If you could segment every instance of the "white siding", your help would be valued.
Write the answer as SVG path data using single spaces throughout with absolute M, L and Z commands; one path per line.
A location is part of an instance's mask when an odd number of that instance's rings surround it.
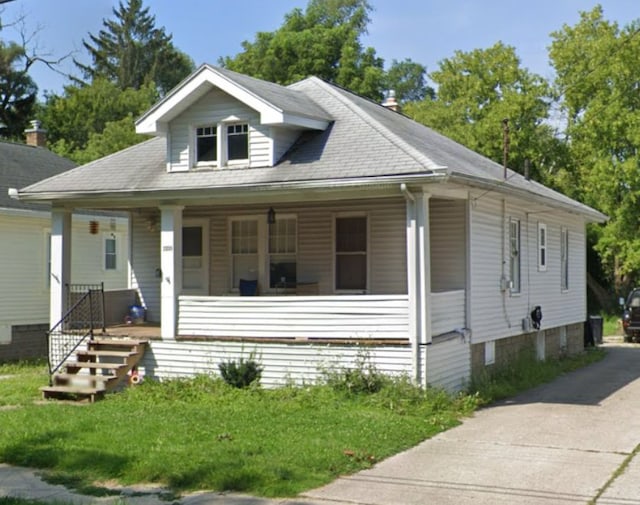
M 181 296 L 179 300 L 178 336 L 237 337 L 281 338 L 370 339 L 408 339 L 408 295 L 378 296 L 312 296 L 220 297 Z
M 432 312 L 432 335 L 436 336 L 456 330 L 460 330 L 465 328 L 465 290 L 455 290 L 457 291 L 440 292 L 431 294 Z
M 297 383 L 312 382 L 322 379 L 322 370 L 327 370 L 333 367 L 353 367 L 359 357 L 367 356 L 371 363 L 381 372 L 394 375 L 409 374 L 411 365 L 411 346 L 375 346 L 331 345 L 262 343 L 258 344 L 237 342 L 153 341 L 142 362 L 141 373 L 156 378 L 169 378 L 202 374 L 219 374 L 218 366 L 221 362 L 249 357 L 252 353 L 264 368 L 261 384 L 266 387 L 282 386 L 293 381 Z
M 259 125 L 259 116 L 257 112 L 219 90 L 212 90 L 177 117 L 170 122 L 170 145 L 168 153 L 171 170 L 182 171 L 190 169 L 190 149 L 193 141 L 191 137 L 192 127 L 215 124 L 228 117 L 235 116 L 249 123 L 250 131 L 250 157 L 253 166 L 266 166 L 270 164 L 272 148 L 271 141 L 268 135 L 268 129 Z
M 52 219 L 48 213 L 35 213 L 31 215 L 9 214 L 0 214 L 0 273 L 2 280 L 0 284 L 0 342 L 8 343 L 11 325 L 32 324 L 47 324 L 49 320 L 48 246 L 47 241 Z M 126 220 L 117 218 L 115 231 L 122 240 L 120 252 L 121 269 L 113 271 L 104 271 L 103 231 L 110 230 L 111 219 L 107 217 L 74 216 L 72 220 L 72 263 L 71 282 L 78 284 L 96 284 L 104 281 L 106 289 L 125 288 L 127 283 L 127 225 Z M 89 223 L 91 219 L 99 221 L 99 233 L 94 235 L 89 233 Z
M 508 199 L 503 217 L 501 199 L 485 197 L 474 200 L 471 206 L 471 284 L 472 338 L 474 343 L 498 339 L 523 333 L 522 322 L 536 305 L 541 305 L 543 314 L 542 328 L 549 328 L 583 321 L 586 317 L 586 286 L 585 282 L 586 254 L 585 230 L 583 220 L 577 216 L 538 207 L 527 213 L 527 207 L 524 203 Z M 502 293 L 500 289 L 500 280 L 503 273 L 502 261 L 504 261 L 504 275 L 509 276 L 509 254 L 506 242 L 508 234 L 508 221 L 511 216 L 521 221 L 521 290 L 520 294 Z M 563 293 L 560 287 L 560 226 L 565 226 L 569 229 L 570 245 L 569 257 L 570 265 L 570 289 Z M 538 221 L 547 224 L 548 242 L 548 265 L 546 271 L 539 271 L 537 267 L 538 262 L 537 239 Z
M 157 228 L 149 229 L 149 220 L 132 212 L 131 224 L 132 228 L 131 247 L 131 288 L 137 289 L 142 305 L 147 308 L 146 315 L 148 321 L 160 322 L 160 281 L 155 270 L 160 268 L 160 233 Z
M 333 221 L 336 214 L 343 212 L 364 212 L 369 218 L 369 263 L 370 271 L 369 294 L 406 294 L 406 253 L 405 204 L 402 199 L 386 199 L 382 200 L 320 204 L 291 204 L 274 206 L 278 214 L 296 214 L 298 221 L 297 277 L 299 282 L 318 282 L 320 294 L 333 294 L 334 281 L 333 276 L 334 246 L 333 241 Z M 266 216 L 267 206 L 253 207 L 244 206 L 202 210 L 185 210 L 184 217 L 210 216 L 210 295 L 215 296 L 230 294 L 230 266 L 229 251 L 228 218 L 232 216 L 251 215 Z
M 464 289 L 466 273 L 466 202 L 462 200 L 449 200 L 430 198 L 431 264 L 431 285 L 434 292 Z
M 427 381 L 429 385 L 442 387 L 448 391 L 453 392 L 462 390 L 467 384 L 470 377 L 471 358 L 470 349 L 470 345 L 462 335 L 440 340 L 436 338 L 431 346 L 427 346 Z
M 300 131 L 288 128 L 272 127 L 271 132 L 274 143 L 274 162 L 277 163 L 287 151 L 295 142 L 297 140 L 301 133 Z

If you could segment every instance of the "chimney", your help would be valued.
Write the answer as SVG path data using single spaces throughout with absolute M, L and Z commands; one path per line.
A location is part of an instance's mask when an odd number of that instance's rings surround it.
M 47 131 L 41 127 L 41 122 L 38 120 L 31 120 L 31 129 L 26 129 L 24 132 L 26 136 L 26 144 L 32 146 L 46 148 L 47 145 L 46 136 Z
M 389 90 L 385 99 L 382 103 L 382 107 L 383 106 L 395 112 L 400 112 L 400 106 L 396 99 L 396 95 L 394 90 Z

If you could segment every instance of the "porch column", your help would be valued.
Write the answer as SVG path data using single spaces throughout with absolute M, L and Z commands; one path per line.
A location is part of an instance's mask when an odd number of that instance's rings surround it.
M 161 215 L 161 268 L 162 272 L 161 289 L 161 335 L 164 340 L 175 340 L 177 325 L 177 305 L 178 297 L 182 289 L 182 213 L 183 207 L 175 205 L 160 207 Z
M 68 298 L 66 295 L 66 285 L 70 284 L 71 276 L 71 234 L 72 214 L 71 210 L 53 207 L 52 212 L 50 250 L 50 320 L 49 327 L 52 328 L 59 322 L 66 313 L 68 309 Z
M 429 202 L 431 194 L 416 194 L 416 208 L 417 242 L 418 250 L 416 259 L 418 264 L 417 271 L 418 275 L 417 280 L 418 285 L 417 287 L 419 303 L 418 322 L 418 335 L 420 345 L 425 348 L 424 361 L 425 366 L 423 376 L 424 385 L 426 385 L 426 346 L 431 343 L 432 339 L 431 324 L 431 293 L 430 220 Z

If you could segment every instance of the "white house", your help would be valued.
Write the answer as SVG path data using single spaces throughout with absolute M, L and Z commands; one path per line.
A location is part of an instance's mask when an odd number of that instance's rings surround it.
M 392 110 L 314 77 L 283 87 L 205 64 L 137 121 L 137 132 L 153 135 L 154 139 L 17 191 L 22 203 L 49 202 L 53 204 L 53 275 L 66 279 L 69 264 L 65 245 L 76 233 L 67 220 L 73 208 L 129 211 L 131 219 L 130 283 L 146 308 L 148 322 L 156 324 L 155 337 L 144 359 L 144 374 L 162 377 L 217 371 L 218 362 L 256 353 L 264 366 L 263 384 L 274 385 L 289 379 L 314 379 L 324 365 L 348 364 L 363 351 L 381 371 L 409 374 L 418 384 L 437 384 L 452 390 L 462 388 L 472 373 L 507 358 L 525 345 L 535 345 L 541 357 L 583 349 L 583 323 L 586 319 L 585 224 L 606 218 L 598 212 L 503 167 Z M 53 320 L 65 309 L 60 287 L 52 283 Z M 543 317 L 540 330 L 533 328 L 530 313 L 540 305 Z
M 0 278 L 0 362 L 4 361 L 47 356 L 46 333 L 50 326 L 49 307 L 51 278 L 50 249 L 51 225 L 51 208 L 49 204 L 22 202 L 9 197 L 8 188 L 23 186 L 62 173 L 75 167 L 74 163 L 51 152 L 45 146 L 44 132 L 36 122 L 33 129 L 27 130 L 27 144 L 0 142 Z M 74 240 L 71 249 L 73 268 L 69 282 L 83 285 L 104 283 L 106 289 L 127 288 L 128 225 L 126 217 L 101 214 L 74 213 L 72 221 Z M 95 222 L 96 235 L 89 232 L 91 222 Z

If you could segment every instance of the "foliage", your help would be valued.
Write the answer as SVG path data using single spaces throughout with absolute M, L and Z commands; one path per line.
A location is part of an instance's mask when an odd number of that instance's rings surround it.
M 374 393 L 380 391 L 385 384 L 390 379 L 376 369 L 375 365 L 371 362 L 370 355 L 365 352 L 359 352 L 356 358 L 354 368 L 338 367 L 331 367 L 323 371 L 324 382 L 334 390 L 353 394 Z
M 223 362 L 219 364 L 219 369 L 221 376 L 226 383 L 237 388 L 245 388 L 250 386 L 259 384 L 263 369 L 253 356 L 247 359 L 241 358 L 238 360 L 231 360 Z
M 560 375 L 583 367 L 600 360 L 606 355 L 606 351 L 599 348 L 589 348 L 583 353 L 569 357 L 539 361 L 536 356 L 535 350 L 531 349 L 523 351 L 513 361 L 506 365 L 487 370 L 473 377 L 468 389 L 469 392 L 477 396 L 481 404 L 488 404 L 514 395 L 543 383 L 549 382 Z
M 28 73 L 29 65 L 25 47 L 13 42 L 0 41 L 0 133 L 5 137 L 16 140 L 23 138 L 23 132 L 28 125 L 30 120 L 34 119 L 33 114 L 37 93 L 37 86 Z
M 48 129 L 49 146 L 52 151 L 78 162 L 85 162 L 110 153 L 141 141 L 147 138 L 134 133 L 134 118 L 141 114 L 153 104 L 157 97 L 154 87 L 150 85 L 144 86 L 137 90 L 130 88 L 124 91 L 120 90 L 116 85 L 104 79 L 97 79 L 90 85 L 81 87 L 66 86 L 63 96 L 49 95 L 41 115 L 44 127 Z
M 410 104 L 405 109 L 405 114 L 499 163 L 503 164 L 503 119 L 509 119 L 510 139 L 508 165 L 517 172 L 523 172 L 526 160 L 530 161 L 531 175 L 541 181 L 556 167 L 561 150 L 561 146 L 552 129 L 545 121 L 548 117 L 552 95 L 550 87 L 543 78 L 522 68 L 514 48 L 499 42 L 486 50 L 478 49 L 468 52 L 456 51 L 453 57 L 442 60 L 439 65 L 439 69 L 431 73 L 430 77 L 438 87 L 435 99 L 428 98 L 422 101 Z
M 313 75 L 335 83 L 377 101 L 381 100 L 386 89 L 395 88 L 399 100 L 413 99 L 430 93 L 424 82 L 424 67 L 408 59 L 401 62 L 394 61 L 388 73 L 383 70 L 383 61 L 372 47 L 363 47 L 361 39 L 366 33 L 372 8 L 368 0 L 310 0 L 304 12 L 298 7 L 286 15 L 282 26 L 273 32 L 258 32 L 253 42 L 243 41 L 243 51 L 235 56 L 220 59 L 220 64 L 230 69 L 265 80 L 286 85 Z
M 566 130 L 572 163 L 572 172 L 566 176 L 568 188 L 578 188 L 572 194 L 608 215 L 610 219 L 606 225 L 596 230 L 597 240 L 595 247 L 599 253 L 610 279 L 614 279 L 617 293 L 623 292 L 638 281 L 640 268 L 640 220 L 638 216 L 638 199 L 640 195 L 640 158 L 637 147 L 640 143 L 640 96 L 638 92 L 637 70 L 640 64 L 640 21 L 636 21 L 623 28 L 604 19 L 602 8 L 598 6 L 589 12 L 582 12 L 580 20 L 573 28 L 566 25 L 552 35 L 550 57 L 557 74 L 556 84 L 566 123 Z
M 74 61 L 85 77 L 91 82 L 97 79 L 106 79 L 122 90 L 142 88 L 154 83 L 162 96 L 176 85 L 193 70 L 194 66 L 190 58 L 173 46 L 171 35 L 167 35 L 164 28 L 156 28 L 155 23 L 155 16 L 150 15 L 148 7 L 143 8 L 143 0 L 127 0 L 125 5 L 121 0 L 117 9 L 113 9 L 114 19 L 103 20 L 103 28 L 97 35 L 89 34 L 90 42 L 82 41 L 92 60 L 92 65 L 87 65 Z

